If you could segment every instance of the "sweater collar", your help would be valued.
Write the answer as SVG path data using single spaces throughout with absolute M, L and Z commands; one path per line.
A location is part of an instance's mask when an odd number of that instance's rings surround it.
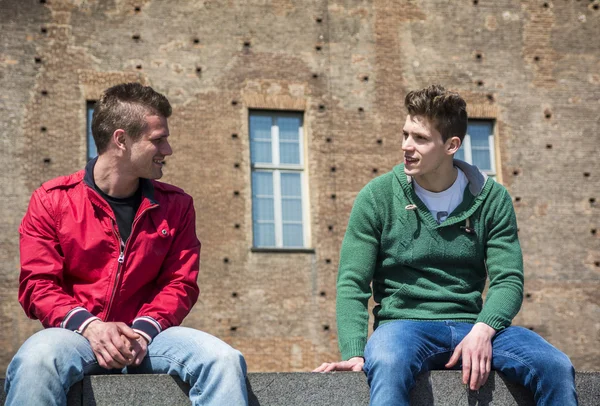
M 488 177 L 485 173 L 481 172 L 476 166 L 472 165 L 460 160 L 454 159 L 452 164 L 462 170 L 466 177 L 468 181 L 468 186 L 469 190 L 473 196 L 478 196 L 483 189 Z M 406 176 L 406 183 L 410 185 L 413 180 L 411 176 L 405 175 L 404 170 L 404 165 L 402 164 L 397 166 L 398 170 L 397 175 L 398 177 L 402 176 Z M 401 170 L 402 175 L 399 174 Z
M 430 228 L 436 228 L 449 226 L 458 223 L 462 222 L 474 213 L 485 199 L 491 189 L 493 181 L 488 182 L 488 177 L 476 167 L 465 162 L 454 159 L 454 165 L 461 169 L 469 182 L 468 186 L 465 190 L 462 203 L 455 209 L 450 217 L 442 223 L 438 225 L 431 215 L 427 207 L 416 194 L 412 185 L 412 177 L 405 174 L 403 164 L 398 165 L 392 169 L 397 180 L 394 187 L 394 194 L 402 201 L 408 200 L 407 210 L 414 210 L 423 213 L 423 218 Z

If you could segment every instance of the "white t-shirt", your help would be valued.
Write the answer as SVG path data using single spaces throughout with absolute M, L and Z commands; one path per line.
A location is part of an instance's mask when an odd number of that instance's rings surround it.
M 415 191 L 418 197 L 420 198 L 430 211 L 433 217 L 439 224 L 446 220 L 452 212 L 463 201 L 463 194 L 468 182 L 468 181 L 463 171 L 457 168 L 458 174 L 457 178 L 450 188 L 438 193 L 429 191 L 421 187 L 417 182 L 413 182 Z

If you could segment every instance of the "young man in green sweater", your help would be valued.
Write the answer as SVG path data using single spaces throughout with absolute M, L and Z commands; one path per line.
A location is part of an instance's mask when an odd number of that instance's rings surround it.
M 534 332 L 510 324 L 521 307 L 523 291 L 523 262 L 512 201 L 506 189 L 469 164 L 452 158 L 463 141 L 467 127 L 466 103 L 458 94 L 449 92 L 438 84 L 410 93 L 405 98 L 408 114 L 403 130 L 404 162 L 388 173 L 373 180 L 362 189 L 355 200 L 341 251 L 337 289 L 337 320 L 340 351 L 344 361 L 325 363 L 314 371 L 365 371 L 370 387 L 371 405 L 408 405 L 410 391 L 418 374 L 433 369 L 462 368 L 463 381 L 472 390 L 477 390 L 486 382 L 491 369 L 500 371 L 510 380 L 530 388 L 538 405 L 577 405 L 574 370 L 569 358 Z M 375 330 L 368 342 L 368 301 L 372 294 L 374 299 Z M 489 276 L 490 283 L 484 304 L 481 295 Z

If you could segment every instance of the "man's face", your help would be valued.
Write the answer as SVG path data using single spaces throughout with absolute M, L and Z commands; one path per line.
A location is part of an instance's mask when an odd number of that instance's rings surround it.
M 146 126 L 138 140 L 131 143 L 131 156 L 130 154 L 132 175 L 142 178 L 153 179 L 159 179 L 163 175 L 162 171 L 165 157 L 173 153 L 168 141 L 169 132 L 167 119 L 161 116 L 150 115 L 145 117 L 146 122 Z
M 429 119 L 423 116 L 414 116 L 408 115 L 403 130 L 403 137 L 402 148 L 404 156 L 405 173 L 410 176 L 417 177 L 432 175 L 436 174 L 445 160 L 452 155 L 448 150 L 448 144 L 451 140 L 444 142 L 440 133 L 434 126 Z

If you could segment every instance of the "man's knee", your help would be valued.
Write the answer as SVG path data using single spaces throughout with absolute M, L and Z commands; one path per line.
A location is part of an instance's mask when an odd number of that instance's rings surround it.
M 521 364 L 525 370 L 541 379 L 565 379 L 570 380 L 574 379 L 575 373 L 574 367 L 568 356 L 548 342 L 536 333 L 524 328 L 516 326 L 510 326 L 505 333 L 511 333 L 503 338 L 503 344 L 511 343 L 503 347 L 499 352 L 505 360 L 504 365 L 509 366 Z
M 539 361 L 544 363 L 543 369 L 546 374 L 550 374 L 557 377 L 559 376 L 563 378 L 574 378 L 575 374 L 575 370 L 573 365 L 571 361 L 568 356 L 559 350 L 555 348 L 555 352 L 549 356 Z
M 54 358 L 54 357 L 61 347 L 63 347 L 68 334 L 73 334 L 72 332 L 60 329 L 48 329 L 40 331 L 29 337 L 21 347 L 15 356 L 15 359 L 19 359 L 23 362 L 31 362 L 42 361 Z
M 237 350 L 226 344 L 225 343 L 226 347 L 220 349 L 216 358 L 216 362 L 220 364 L 224 368 L 228 369 L 229 368 L 241 370 L 245 375 L 247 369 L 245 360 L 241 352 Z
M 72 354 L 77 344 L 77 341 L 85 340 L 84 338 L 71 331 L 59 328 L 50 328 L 38 332 L 33 335 L 23 344 L 14 357 L 9 367 L 22 369 L 24 368 L 36 371 L 40 368 L 53 369 L 61 367 L 68 367 L 68 361 L 73 359 Z
M 235 349 L 228 344 L 216 337 L 201 331 L 184 327 L 173 327 L 166 330 L 162 334 L 169 332 L 170 337 L 164 336 L 164 338 L 175 340 L 181 340 L 180 344 L 184 344 L 189 357 L 196 363 L 202 365 L 210 364 L 212 368 L 241 370 L 245 375 L 246 371 L 246 362 L 241 352 Z
M 237 370 L 242 371 L 245 375 L 246 371 L 246 362 L 241 352 L 219 339 L 211 336 L 212 340 L 209 351 L 210 362 L 213 366 L 223 370 Z
M 375 368 L 393 371 L 397 371 L 405 368 L 409 369 L 413 362 L 411 355 L 406 351 L 400 348 L 392 350 L 384 350 L 380 348 L 373 348 L 365 352 L 365 366 L 367 369 L 371 369 Z

